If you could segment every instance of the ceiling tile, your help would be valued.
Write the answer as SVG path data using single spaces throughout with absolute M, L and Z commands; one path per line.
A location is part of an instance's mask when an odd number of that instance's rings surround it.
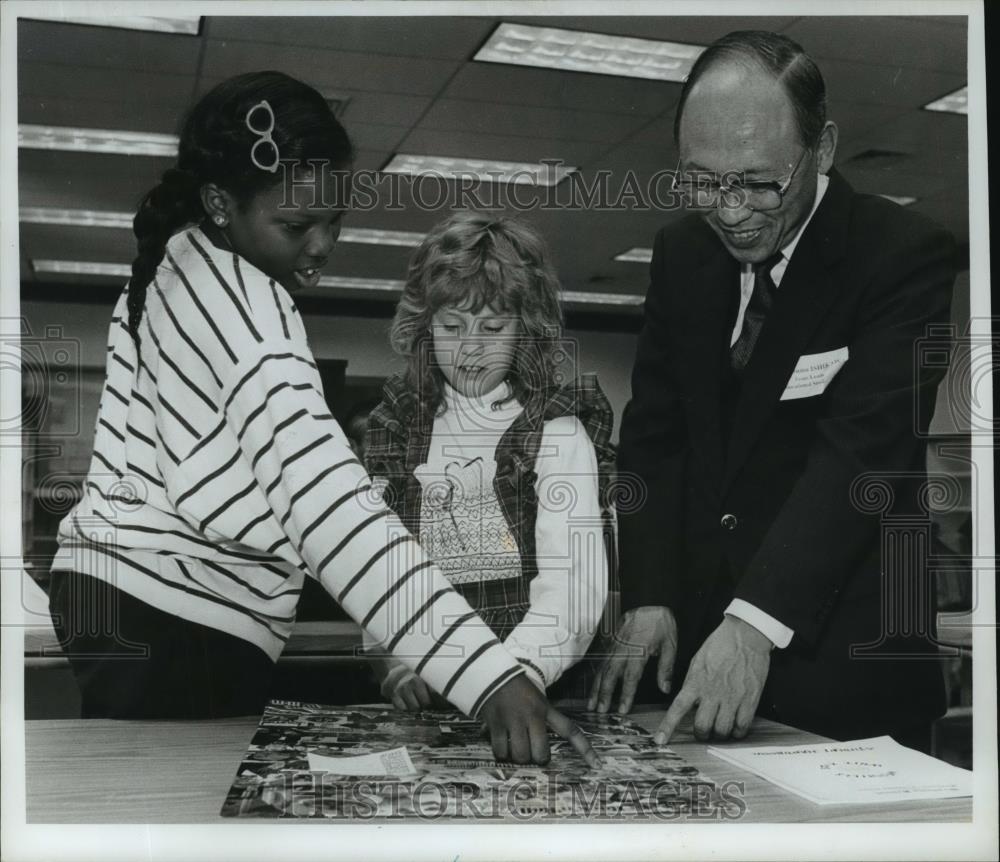
M 510 209 L 524 211 L 536 208 L 539 201 L 560 194 L 566 181 L 555 187 L 537 187 L 525 185 L 471 181 L 467 183 L 430 176 L 411 176 L 395 174 L 382 174 L 370 185 L 374 190 L 369 194 L 356 196 L 361 205 L 354 207 L 345 224 L 384 227 L 389 229 L 425 232 L 455 209 L 472 209 L 490 212 L 498 212 Z
M 644 117 L 588 111 L 573 111 L 550 108 L 508 105 L 502 107 L 495 104 L 451 99 L 440 99 L 435 102 L 420 122 L 418 129 L 477 131 L 487 134 L 496 134 L 611 143 L 619 141 L 648 119 Z
M 652 246 L 657 230 L 678 216 L 674 213 L 635 209 L 624 209 L 614 213 L 592 209 L 529 212 L 526 217 L 540 229 L 553 251 L 564 286 L 570 289 L 590 289 L 643 293 L 648 283 L 648 264 L 623 264 L 612 260 L 614 255 L 631 246 Z M 588 237 L 587 242 L 581 242 L 580 237 Z
M 510 104 L 533 105 L 565 109 L 590 110 L 627 114 L 656 115 L 671 107 L 679 98 L 680 86 L 672 82 L 650 81 L 492 63 L 470 62 L 461 68 L 449 84 L 443 95 L 447 97 Z
M 354 168 L 358 170 L 375 171 L 380 170 L 383 165 L 387 163 L 391 155 L 390 151 L 385 151 L 357 148 L 355 154 Z
M 966 116 L 923 111 L 912 111 L 880 126 L 865 135 L 853 140 L 838 153 L 838 160 L 845 160 L 858 153 L 871 149 L 904 153 L 909 157 L 905 160 L 914 167 L 902 170 L 954 176 L 968 174 L 968 128 Z
M 610 169 L 620 173 L 631 170 L 643 175 L 648 176 L 664 168 L 674 169 L 677 159 L 677 150 L 673 141 L 673 112 L 668 115 L 654 119 L 632 133 L 628 138 L 609 150 L 601 156 L 600 160 L 589 165 L 587 169 L 594 168 Z
M 47 62 L 65 64 L 79 71 L 83 67 L 104 67 L 116 70 L 129 70 L 147 73 L 162 72 L 175 74 L 179 70 L 195 70 L 202 41 L 200 37 L 63 23 L 18 19 L 18 62 Z
M 939 15 L 933 16 L 929 15 L 917 16 L 902 15 L 897 17 L 901 20 L 907 20 L 923 22 L 932 21 L 938 26 L 945 27 L 959 27 L 968 29 L 968 17 L 960 15 Z
M 529 135 L 511 136 L 418 128 L 412 131 L 399 145 L 398 152 L 538 163 L 543 159 L 560 159 L 568 165 L 580 167 L 593 159 L 607 147 L 604 143 L 551 139 Z
M 673 140 L 674 111 L 657 118 L 631 133 L 626 140 L 609 151 L 600 163 L 599 167 L 631 168 L 649 174 L 665 167 L 673 169 L 677 158 L 677 152 Z M 841 145 L 870 135 L 875 129 L 911 113 L 913 109 L 892 105 L 876 105 L 829 102 L 827 116 L 838 124 Z
M 896 105 L 918 108 L 933 99 L 962 87 L 966 82 L 965 75 L 894 66 L 824 59 L 818 64 L 824 77 L 829 98 L 833 100 L 890 105 Z
M 18 100 L 18 123 L 89 128 L 113 129 L 127 127 L 131 131 L 144 131 L 160 133 L 177 133 L 184 109 L 165 110 L 162 106 L 144 100 L 139 93 L 129 100 L 100 101 L 80 98 L 68 99 L 21 95 Z
M 967 35 L 963 27 L 943 26 L 931 17 L 924 19 L 903 19 L 885 16 L 867 16 L 846 23 L 840 18 L 817 16 L 800 18 L 785 31 L 787 35 L 801 43 L 807 52 L 818 60 L 824 58 L 869 63 L 874 59 L 887 66 L 903 66 L 966 75 Z
M 412 126 L 420 118 L 433 101 L 430 97 L 340 89 L 334 93 L 349 99 L 341 117 L 346 123 L 361 122 L 403 126 Z
M 440 91 L 459 65 L 457 61 L 428 58 L 400 57 L 362 53 L 276 45 L 261 42 L 225 41 L 210 39 L 207 43 L 202 69 L 204 77 L 218 79 L 246 72 L 268 69 L 279 69 L 320 89 L 336 91 L 340 88 L 404 94 L 433 95 Z
M 410 131 L 409 127 L 385 125 L 359 122 L 344 123 L 349 135 L 356 149 L 394 151 L 399 143 L 403 140 Z
M 838 164 L 837 168 L 858 192 L 873 194 L 886 194 L 898 196 L 912 196 L 922 200 L 935 196 L 950 195 L 967 201 L 967 191 L 965 186 L 952 183 L 945 177 L 925 174 L 918 171 L 905 172 L 900 170 L 872 170 L 849 164 Z
M 343 87 L 322 86 L 318 89 L 328 98 L 340 100 L 343 104 L 339 117 L 348 127 L 353 122 L 359 122 L 410 127 L 426 112 L 434 100 L 430 96 L 356 90 Z M 202 96 L 227 78 L 221 77 L 210 77 L 201 76 L 196 97 Z
M 863 103 L 854 103 L 837 100 L 829 100 L 827 107 L 827 118 L 837 124 L 841 145 L 869 134 L 878 128 L 913 111 L 913 107 L 894 105 Z
M 496 20 L 491 18 L 448 16 L 327 16 L 277 17 L 212 16 L 206 22 L 206 30 L 210 38 L 275 43 L 285 45 L 312 46 L 325 49 L 388 55 L 464 60 L 471 56 L 496 25 Z
M 452 16 L 391 16 L 365 17 L 357 15 L 333 15 L 290 17 L 252 17 L 219 15 L 208 18 L 206 30 L 210 38 L 256 42 L 271 42 L 281 45 L 303 45 L 335 51 L 355 51 L 404 57 L 437 57 L 441 59 L 465 60 L 472 55 L 496 25 L 496 19 Z
M 20 64 L 18 72 L 18 90 L 20 94 L 50 97 L 58 99 L 91 99 L 97 101 L 121 101 L 125 104 L 147 103 L 183 110 L 190 103 L 196 79 L 193 75 L 130 71 L 126 74 L 117 69 L 89 67 L 78 68 L 67 65 L 29 62 Z

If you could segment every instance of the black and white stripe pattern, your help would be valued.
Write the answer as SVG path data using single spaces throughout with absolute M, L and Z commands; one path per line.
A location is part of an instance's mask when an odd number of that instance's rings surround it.
M 289 634 L 304 576 L 315 576 L 357 621 L 460 708 L 473 715 L 495 689 L 522 670 L 379 500 L 323 398 L 320 380 L 298 312 L 286 291 L 244 260 L 215 248 L 198 229 L 175 235 L 147 296 L 139 357 L 126 325 L 125 292 L 116 307 L 109 339 L 108 377 L 99 410 L 94 455 L 82 500 L 60 527 L 61 552 L 55 565 L 108 579 L 139 599 L 178 616 L 241 636 L 277 659 Z

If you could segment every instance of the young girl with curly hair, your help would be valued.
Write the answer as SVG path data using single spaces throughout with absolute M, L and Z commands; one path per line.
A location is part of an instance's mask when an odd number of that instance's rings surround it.
M 567 346 L 562 340 L 558 282 L 540 235 L 518 220 L 461 212 L 433 228 L 415 254 L 391 330 L 392 347 L 407 360 L 406 371 L 387 380 L 383 401 L 370 416 L 365 451 L 366 465 L 388 502 L 449 579 L 543 691 L 584 655 L 597 629 L 607 594 L 607 559 L 604 548 L 601 492 L 614 457 L 609 442 L 614 417 L 593 375 L 564 383 Z M 437 702 L 424 682 L 391 658 L 380 669 L 383 694 L 399 708 L 420 709 Z

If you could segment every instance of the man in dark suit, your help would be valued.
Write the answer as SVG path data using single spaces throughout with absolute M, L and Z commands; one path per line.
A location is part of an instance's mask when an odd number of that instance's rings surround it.
M 622 616 L 614 649 L 592 689 L 591 707 L 606 711 L 621 680 L 620 711 L 629 711 L 649 655 L 657 655 L 656 683 L 667 694 L 686 668 L 684 680 L 659 731 L 668 740 L 682 717 L 693 709 L 696 736 L 744 737 L 755 713 L 839 739 L 890 733 L 905 744 L 927 749 L 932 720 L 944 711 L 943 678 L 934 653 L 931 596 L 915 550 L 909 569 L 893 557 L 893 590 L 885 590 L 881 515 L 872 505 L 870 484 L 892 498 L 891 514 L 911 514 L 910 524 L 921 524 L 917 489 L 925 479 L 925 433 L 941 371 L 921 367 L 914 348 L 930 324 L 946 322 L 954 273 L 953 239 L 931 221 L 878 197 L 858 194 L 833 168 L 838 128 L 826 119 L 823 76 L 797 43 L 773 33 L 739 32 L 721 39 L 700 56 L 684 86 L 674 127 L 680 154 L 676 186 L 696 211 L 661 231 L 655 242 L 644 322 L 621 432 L 619 470 L 640 477 L 647 491 L 643 505 L 620 513 Z M 887 624 L 912 607 L 919 613 L 914 625 Z

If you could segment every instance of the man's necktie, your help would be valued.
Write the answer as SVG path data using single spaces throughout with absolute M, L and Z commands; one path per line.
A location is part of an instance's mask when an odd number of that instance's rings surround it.
M 730 350 L 730 365 L 738 374 L 746 367 L 763 326 L 766 315 L 773 303 L 776 287 L 771 275 L 771 270 L 781 260 L 782 256 L 779 251 L 756 268 L 754 285 L 752 293 L 746 309 L 740 334 Z

